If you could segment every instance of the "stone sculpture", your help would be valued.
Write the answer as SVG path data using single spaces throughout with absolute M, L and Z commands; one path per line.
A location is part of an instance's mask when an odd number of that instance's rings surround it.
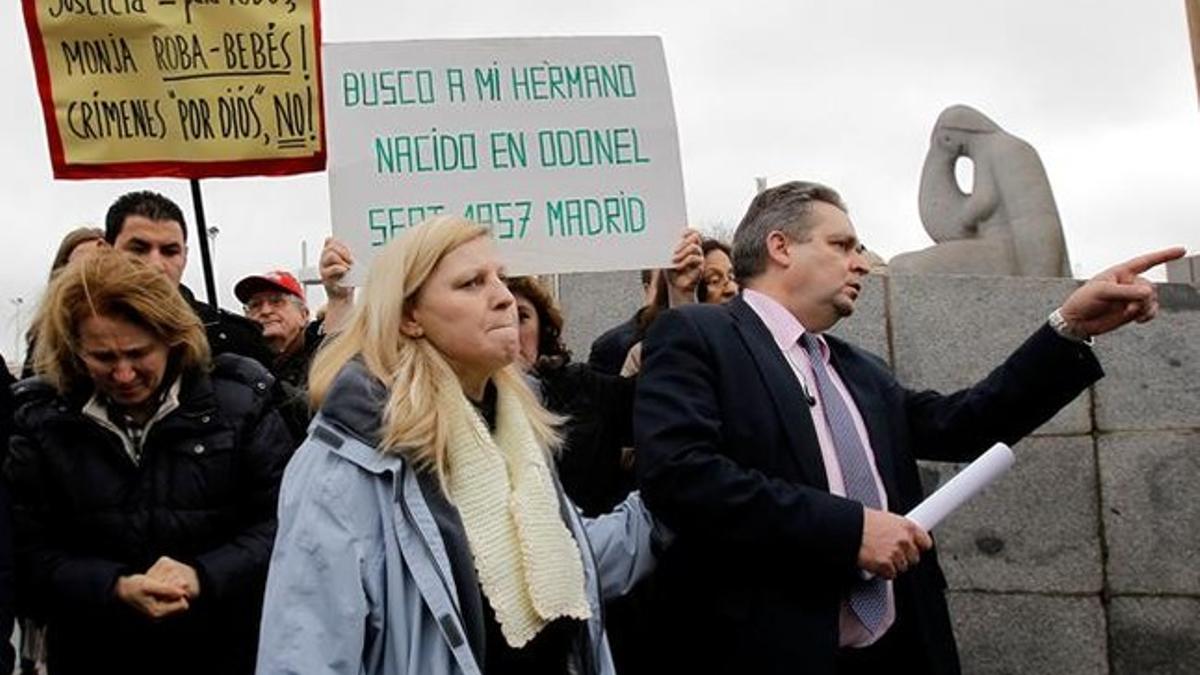
M 889 268 L 892 273 L 925 273 L 1057 277 L 1070 276 L 1070 268 L 1059 216 L 1045 171 L 1037 152 L 1025 141 L 1006 132 L 982 113 L 963 104 L 945 109 L 936 122 L 921 177 L 919 211 L 923 226 L 937 244 L 924 250 L 899 254 L 890 261 Z M 974 185 L 969 195 L 961 192 L 954 173 L 958 158 L 967 157 L 974 163 Z

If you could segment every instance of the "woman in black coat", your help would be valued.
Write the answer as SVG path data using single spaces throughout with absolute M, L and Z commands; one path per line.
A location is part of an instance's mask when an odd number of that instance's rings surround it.
M 571 362 L 569 353 L 562 342 L 563 317 L 552 297 L 535 277 L 513 277 L 506 282 L 516 301 L 521 348 L 518 362 L 533 381 L 545 408 L 566 418 L 562 429 L 564 444 L 555 464 L 565 492 L 586 515 L 593 516 L 610 511 L 633 490 L 632 464 L 623 458 L 632 442 L 632 406 L 635 380 L 599 372 L 587 364 Z
M 19 601 L 27 613 L 46 621 L 50 673 L 248 673 L 252 671 L 262 592 L 274 531 L 278 483 L 292 448 L 288 432 L 270 405 L 271 376 L 256 362 L 230 355 L 211 361 L 202 325 L 175 288 L 157 271 L 119 252 L 104 250 L 66 268 L 50 285 L 36 321 L 39 339 L 34 363 L 40 376 L 17 385 L 15 428 L 5 469 L 13 497 Z
M 11 673 L 14 667 L 15 655 L 10 639 L 15 617 L 13 564 L 12 555 L 12 526 L 7 486 L 0 480 L 0 673 Z M 0 462 L 6 454 L 11 430 L 13 413 L 11 387 L 15 380 L 2 356 L 0 356 Z

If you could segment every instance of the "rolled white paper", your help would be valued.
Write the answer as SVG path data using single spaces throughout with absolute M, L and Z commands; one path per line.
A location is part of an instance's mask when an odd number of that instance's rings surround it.
M 927 531 L 937 526 L 944 518 L 970 500 L 982 490 L 1008 471 L 1015 460 L 1012 450 L 1004 443 L 997 443 L 909 512 L 906 517 L 915 522 Z

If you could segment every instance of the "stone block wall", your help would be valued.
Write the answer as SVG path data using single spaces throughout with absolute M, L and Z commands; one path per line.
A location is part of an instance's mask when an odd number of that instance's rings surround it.
M 603 273 L 584 273 L 557 276 L 557 296 L 565 318 L 564 341 L 574 361 L 587 362 L 591 342 L 605 331 L 629 319 L 642 305 L 644 296 L 639 270 Z
M 1017 463 L 1012 472 L 935 531 L 950 586 L 949 597 L 965 673 L 1146 674 L 1200 673 L 1200 290 L 1190 284 L 1160 284 L 1161 314 L 1156 321 L 1098 338 L 1095 348 L 1107 376 L 1016 447 Z M 906 387 L 949 392 L 979 380 L 1034 331 L 1078 283 L 1072 280 L 988 277 L 871 275 L 856 312 L 833 332 L 885 358 Z M 568 344 L 579 359 L 585 359 L 591 339 L 633 314 L 642 298 L 637 272 L 562 276 L 559 281 Z M 929 463 L 921 468 L 929 490 L 951 477 L 961 466 Z
M 1168 282 L 1185 284 L 1200 285 L 1200 255 L 1193 255 L 1167 263 L 1166 268 Z

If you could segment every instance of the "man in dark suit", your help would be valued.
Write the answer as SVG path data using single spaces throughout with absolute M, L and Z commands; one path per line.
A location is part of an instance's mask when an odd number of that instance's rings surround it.
M 959 665 L 944 594 L 945 584 L 929 534 L 902 516 L 923 499 L 915 459 L 969 461 L 998 440 L 1012 444 L 1035 429 L 1103 374 L 1090 348 L 1090 339 L 1133 320 L 1148 321 L 1158 309 L 1153 286 L 1137 274 L 1183 253 L 1179 248 L 1144 256 L 1107 271 L 1080 287 L 1024 344 L 977 386 L 946 396 L 903 389 L 879 359 L 823 332 L 852 312 L 869 266 L 839 195 L 823 185 L 793 182 L 764 191 L 754 199 L 734 238 L 734 269 L 744 294 L 725 305 L 694 305 L 666 314 L 648 334 L 635 406 L 636 469 L 646 503 L 678 537 L 662 558 L 658 576 L 668 614 L 662 618 L 664 664 L 676 672 L 703 673 L 959 673 Z
M 607 330 L 593 341 L 587 362 L 596 371 L 611 375 L 620 374 L 630 348 L 635 344 L 638 338 L 640 318 L 653 301 L 652 282 L 655 270 L 645 269 L 640 272 L 644 299 L 643 306 L 628 320 Z

